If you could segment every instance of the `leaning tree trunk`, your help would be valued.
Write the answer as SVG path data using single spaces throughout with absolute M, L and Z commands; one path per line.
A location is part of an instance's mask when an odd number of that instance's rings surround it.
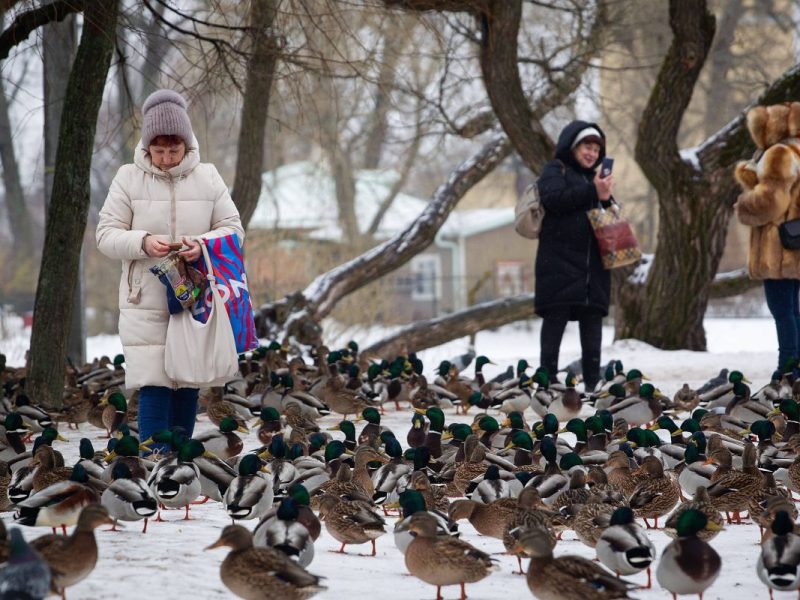
M 71 301 L 76 287 L 80 253 L 90 201 L 90 170 L 97 119 L 114 44 L 119 0 L 97 0 L 87 5 L 81 39 L 67 88 L 60 130 L 51 203 L 48 212 L 45 239 L 36 296 L 27 382 L 29 394 L 46 406 L 60 407 L 62 398 L 67 336 L 73 307 Z
M 233 190 L 233 198 L 239 211 L 243 226 L 246 229 L 256 207 L 261 191 L 266 124 L 273 77 L 278 57 L 278 46 L 276 37 L 272 31 L 272 26 L 281 0 L 252 0 L 250 14 L 250 24 L 253 38 L 250 59 L 248 65 L 246 87 L 243 100 L 236 168 Z

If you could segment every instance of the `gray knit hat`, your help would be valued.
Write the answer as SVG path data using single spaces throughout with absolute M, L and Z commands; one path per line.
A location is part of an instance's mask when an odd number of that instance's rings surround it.
M 179 93 L 166 89 L 161 89 L 151 94 L 145 101 L 142 108 L 143 115 L 142 140 L 143 147 L 147 149 L 154 138 L 163 135 L 175 135 L 181 137 L 188 148 L 192 144 L 193 136 L 191 124 L 187 111 L 187 102 Z

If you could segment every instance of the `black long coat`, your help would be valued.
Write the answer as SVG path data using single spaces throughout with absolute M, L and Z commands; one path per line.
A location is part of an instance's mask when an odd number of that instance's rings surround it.
M 586 309 L 607 316 L 610 300 L 610 272 L 603 268 L 595 237 L 585 212 L 600 205 L 593 181 L 595 169 L 583 169 L 574 158 L 570 147 L 577 134 L 586 127 L 593 127 L 603 133 L 596 124 L 582 121 L 573 121 L 562 130 L 557 143 L 556 158 L 546 164 L 538 181 L 539 193 L 545 212 L 540 234 L 535 269 L 535 312 L 544 318 L 553 309 L 571 308 L 571 318 Z M 595 168 L 602 160 L 606 151 L 602 148 Z

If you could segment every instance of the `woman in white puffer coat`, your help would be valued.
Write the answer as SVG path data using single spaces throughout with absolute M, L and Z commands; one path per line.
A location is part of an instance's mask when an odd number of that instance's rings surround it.
M 184 427 L 191 437 L 197 410 L 198 385 L 189 381 L 173 381 L 166 374 L 164 365 L 166 332 L 169 319 L 165 286 L 148 270 L 170 252 L 169 243 L 182 242 L 188 249 L 181 253 L 189 263 L 200 258 L 201 250 L 196 238 L 217 237 L 235 233 L 242 243 L 244 236 L 239 214 L 218 171 L 211 163 L 200 163 L 198 144 L 193 134 L 185 100 L 180 94 L 170 90 L 159 90 L 148 97 L 143 106 L 142 138 L 135 152 L 134 164 L 122 165 L 113 181 L 101 212 L 96 237 L 99 250 L 108 257 L 122 261 L 119 295 L 120 318 L 119 329 L 126 362 L 126 388 L 139 390 L 139 435 L 143 441 L 154 432 L 177 425 Z M 213 349 L 187 348 L 186 353 L 213 352 Z

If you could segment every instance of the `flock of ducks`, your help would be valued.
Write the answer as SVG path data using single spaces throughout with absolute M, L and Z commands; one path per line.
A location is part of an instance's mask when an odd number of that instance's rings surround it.
M 367 556 L 376 556 L 376 541 L 389 533 L 409 574 L 437 588 L 458 585 L 463 600 L 467 586 L 498 570 L 496 559 L 459 538 L 459 521 L 468 521 L 479 534 L 499 540 L 507 553 L 515 556 L 535 598 L 580 600 L 624 598 L 639 587 L 621 577 L 643 572 L 674 596 L 704 593 L 718 577 L 723 559 L 709 542 L 725 527 L 741 523 L 745 514 L 762 529 L 756 573 L 771 592 L 800 589 L 800 544 L 792 492 L 800 493 L 800 380 L 796 364 L 774 373 L 769 384 L 753 392 L 742 372 L 725 370 L 696 391 L 685 385 L 672 397 L 664 396 L 640 371 L 611 360 L 597 389 L 579 392 L 574 373 L 551 374 L 522 360 L 491 381 L 481 371 L 491 360 L 473 353 L 440 364 L 429 382 L 420 359 L 411 353 L 388 361 L 369 360 L 353 341 L 343 349 L 314 348 L 307 360 L 275 342 L 240 357 L 241 376 L 219 389 L 202 390 L 201 404 L 215 429 L 192 436 L 178 427 L 139 441 L 136 429 L 136 394 L 124 390 L 124 357 L 104 358 L 80 369 L 68 369 L 61 411 L 47 412 L 25 395 L 24 370 L 6 368 L 0 354 L 0 503 L 18 526 L 51 527 L 53 532 L 27 542 L 18 527 L 0 527 L 0 596 L 10 590 L 34 599 L 58 593 L 89 576 L 98 559 L 95 528 L 126 522 L 160 521 L 163 509 L 181 509 L 189 520 L 193 503 L 217 502 L 231 522 L 206 549 L 229 548 L 219 570 L 223 584 L 240 598 L 308 598 L 327 587 L 309 571 L 322 528 L 341 544 L 338 552 L 368 544 Z M 108 435 L 108 447 L 96 450 L 87 436 L 80 440 L 78 462 L 66 467 L 59 446 L 58 422 L 80 428 L 90 423 Z M 553 552 L 566 531 L 596 552 L 596 561 Z M 408 430 L 393 431 L 380 423 L 385 411 L 407 410 Z M 658 556 L 647 530 L 661 528 L 672 540 Z M 321 427 L 318 420 L 334 412 L 335 426 Z M 386 518 L 396 511 L 398 518 L 391 530 Z

